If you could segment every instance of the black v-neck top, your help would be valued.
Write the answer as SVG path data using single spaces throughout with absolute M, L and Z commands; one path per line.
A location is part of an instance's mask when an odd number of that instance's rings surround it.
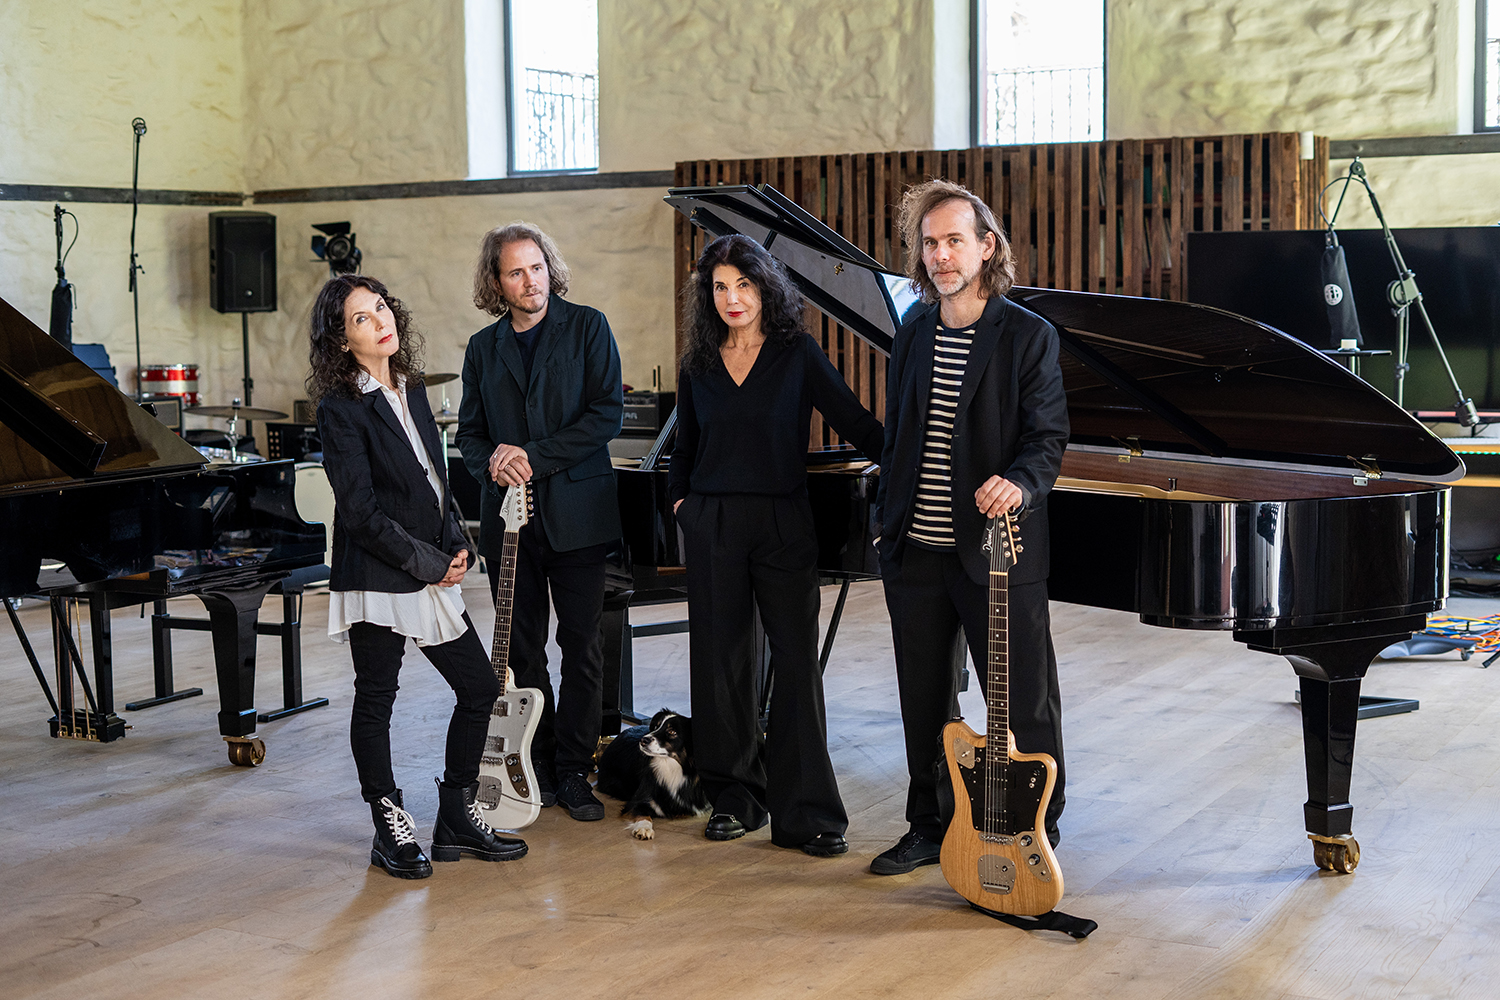
M 673 503 L 691 493 L 796 496 L 806 492 L 806 464 L 812 409 L 816 407 L 830 426 L 868 458 L 878 463 L 883 446 L 883 426 L 858 400 L 814 339 L 805 333 L 790 344 L 765 342 L 744 382 L 736 386 L 721 358 L 706 372 L 694 377 L 680 372 L 677 387 L 677 436 L 669 470 L 668 497 Z

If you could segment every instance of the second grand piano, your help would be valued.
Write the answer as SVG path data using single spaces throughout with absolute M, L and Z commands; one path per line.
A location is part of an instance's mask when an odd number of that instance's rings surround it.
M 1458 457 L 1415 419 L 1353 374 L 1296 339 L 1243 317 L 1188 303 L 1019 287 L 1010 296 L 1057 326 L 1072 432 L 1051 504 L 1052 600 L 1130 611 L 1152 626 L 1227 631 L 1250 648 L 1286 657 L 1299 678 L 1308 792 L 1303 815 L 1319 868 L 1348 873 L 1359 864 L 1349 793 L 1362 677 L 1379 651 L 1425 627 L 1426 614 L 1443 608 L 1448 588 L 1448 489 L 1465 471 Z M 667 200 L 715 235 L 739 231 L 761 242 L 784 263 L 811 302 L 884 352 L 908 300 L 905 277 L 890 273 L 771 189 L 729 186 L 675 190 Z

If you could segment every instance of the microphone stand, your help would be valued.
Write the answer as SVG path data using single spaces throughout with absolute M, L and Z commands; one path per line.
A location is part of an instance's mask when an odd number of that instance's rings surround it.
M 1345 181 L 1345 191 L 1350 181 L 1357 181 L 1363 186 L 1382 230 L 1384 241 L 1398 277 L 1387 286 L 1387 299 L 1398 322 L 1398 336 L 1395 375 L 1396 403 L 1404 408 L 1404 380 L 1410 366 L 1407 360 L 1408 353 L 1411 309 L 1415 308 L 1438 354 L 1455 395 L 1455 414 L 1460 425 L 1472 428 L 1480 422 L 1473 400 L 1464 395 L 1428 314 L 1413 271 L 1407 266 L 1367 178 L 1365 167 L 1356 156 L 1349 168 L 1349 174 Z M 1341 192 L 1339 203 L 1344 199 Z
M 49 333 L 58 343 L 72 351 L 73 286 L 65 278 L 65 260 L 72 247 L 71 243 L 65 252 L 63 245 L 64 235 L 63 218 L 74 214 L 63 209 L 60 204 L 54 204 L 54 214 L 56 241 L 56 261 L 55 268 L 58 279 L 52 293 Z M 73 216 L 75 221 L 74 244 L 78 237 L 77 218 Z
M 130 240 L 130 268 L 129 287 L 133 301 L 136 366 L 136 398 L 138 403 L 143 400 L 141 369 L 138 272 L 143 273 L 143 268 L 139 265 L 136 247 L 136 224 L 138 209 L 138 181 L 140 140 L 147 130 L 146 124 L 142 118 L 137 117 L 131 122 L 134 135 L 133 173 L 132 180 L 132 218 Z

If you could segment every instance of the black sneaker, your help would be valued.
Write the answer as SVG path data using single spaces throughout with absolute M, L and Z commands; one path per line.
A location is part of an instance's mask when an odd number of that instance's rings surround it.
M 913 831 L 906 834 L 891 848 L 877 856 L 871 863 L 870 872 L 879 875 L 893 875 L 909 873 L 918 867 L 938 863 L 940 859 L 941 844 L 920 833 Z
M 584 773 L 572 772 L 563 777 L 556 792 L 556 802 L 566 808 L 572 819 L 583 821 L 595 821 L 604 819 L 604 805 L 595 795 Z
M 551 760 L 533 757 L 532 764 L 540 799 L 540 806 L 545 807 L 553 806 L 557 803 L 556 788 L 555 765 Z

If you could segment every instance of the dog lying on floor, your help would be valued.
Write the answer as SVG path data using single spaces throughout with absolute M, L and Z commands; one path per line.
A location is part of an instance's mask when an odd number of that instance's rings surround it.
M 598 762 L 597 791 L 625 801 L 620 815 L 633 818 L 626 828 L 636 840 L 654 839 L 653 818 L 676 818 L 704 815 L 710 807 L 691 760 L 691 719 L 664 708 L 654 716 L 649 724 L 627 728 L 605 748 Z

